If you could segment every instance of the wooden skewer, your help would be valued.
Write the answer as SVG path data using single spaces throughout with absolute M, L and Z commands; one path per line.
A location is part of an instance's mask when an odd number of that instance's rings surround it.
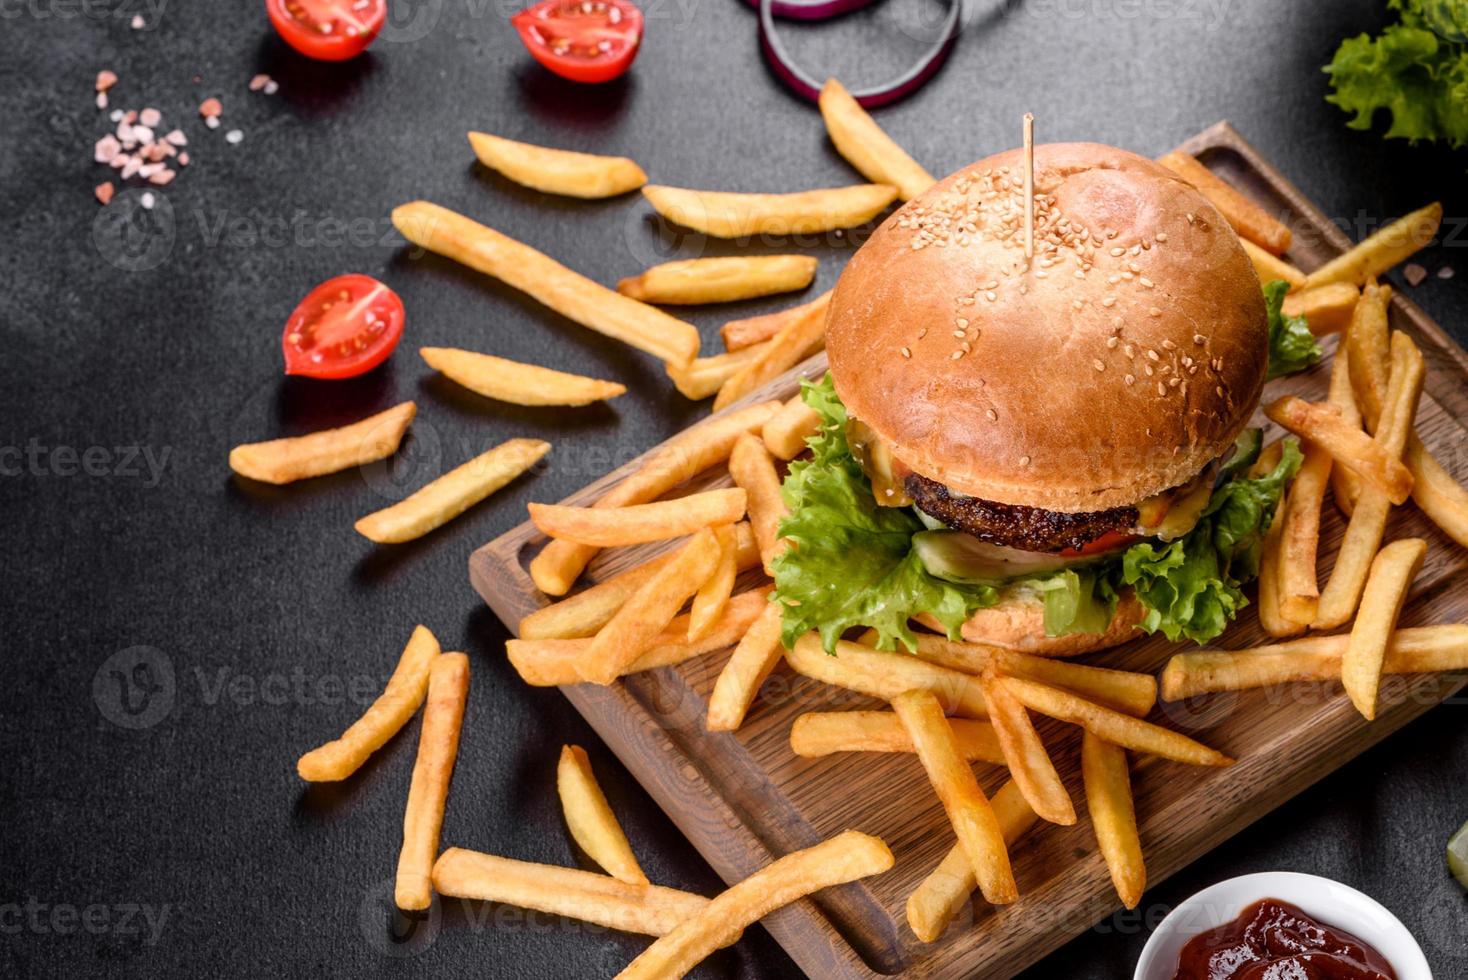
M 1024 229 L 1025 237 L 1024 245 L 1026 260 L 1032 260 L 1034 255 L 1034 117 L 1032 113 L 1026 113 L 1023 118 L 1024 179 L 1025 221 Z

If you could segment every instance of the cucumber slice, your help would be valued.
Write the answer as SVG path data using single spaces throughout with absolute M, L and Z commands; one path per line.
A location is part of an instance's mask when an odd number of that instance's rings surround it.
M 1449 867 L 1455 878 L 1464 888 L 1468 890 L 1468 822 L 1453 835 L 1447 846 L 1447 858 Z

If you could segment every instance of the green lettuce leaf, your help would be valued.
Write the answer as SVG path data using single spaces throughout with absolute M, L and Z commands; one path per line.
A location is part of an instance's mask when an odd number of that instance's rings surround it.
M 1238 476 L 1216 489 L 1193 531 L 1171 543 L 1143 542 L 1132 546 L 1122 556 L 1118 583 L 1132 586 L 1147 612 L 1140 626 L 1148 632 L 1161 632 L 1171 640 L 1190 639 L 1202 645 L 1219 635 L 1247 603 L 1240 586 L 1257 577 L 1262 540 L 1284 489 L 1297 470 L 1302 458 L 1296 440 L 1286 439 L 1279 464 L 1270 473 L 1256 479 Z
M 1401 14 L 1401 22 L 1388 27 L 1376 38 L 1363 34 L 1342 41 L 1326 71 L 1334 92 L 1326 99 L 1352 115 L 1347 125 L 1364 131 L 1372 127 L 1377 110 L 1386 110 L 1392 119 L 1384 137 L 1417 140 L 1441 140 L 1456 148 L 1468 143 L 1468 25 L 1468 4 L 1460 0 L 1395 0 L 1390 5 Z
M 924 527 L 909 509 L 877 506 L 868 480 L 847 446 L 844 430 L 846 415 L 828 376 L 818 383 L 803 382 L 803 399 L 822 417 L 821 431 L 809 441 L 814 457 L 792 463 L 781 493 L 791 513 L 780 525 L 780 535 L 795 543 L 774 561 L 777 600 L 784 604 L 782 637 L 787 647 L 808 630 L 819 630 L 828 653 L 845 630 L 858 625 L 878 630 L 880 649 L 894 649 L 898 641 L 915 650 L 916 640 L 907 622 L 917 613 L 930 612 L 957 640 L 959 628 L 975 610 L 998 602 L 998 590 L 984 585 L 960 585 L 929 575 L 912 548 L 912 537 Z
M 1287 317 L 1282 312 L 1283 301 L 1290 285 L 1282 280 L 1274 280 L 1263 286 L 1268 318 L 1269 350 L 1267 378 L 1271 379 L 1304 370 L 1319 361 L 1323 353 L 1303 316 Z

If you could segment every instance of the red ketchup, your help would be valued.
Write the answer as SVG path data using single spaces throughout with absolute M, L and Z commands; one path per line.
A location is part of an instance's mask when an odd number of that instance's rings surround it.
M 1245 909 L 1237 919 L 1191 939 L 1181 952 L 1174 980 L 1396 980 L 1396 974 L 1380 953 L 1353 935 L 1318 922 L 1295 906 L 1275 899 L 1265 899 Z

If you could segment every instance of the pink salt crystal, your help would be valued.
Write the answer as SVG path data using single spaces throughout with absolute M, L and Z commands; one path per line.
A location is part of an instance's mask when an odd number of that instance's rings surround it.
M 105 206 L 112 200 L 115 188 L 111 181 L 107 181 L 96 186 L 94 192 L 97 199 L 101 204 Z
M 155 108 L 143 108 L 138 116 L 144 126 L 151 128 L 157 127 L 161 121 L 161 113 Z
M 249 90 L 253 92 L 262 90 L 271 80 L 269 75 L 263 74 L 256 74 L 250 81 L 248 86 Z
M 179 147 L 186 146 L 188 141 L 184 133 L 179 129 L 174 129 L 162 138 L 174 146 Z
M 176 175 L 176 171 L 165 168 L 150 176 L 149 180 L 152 184 L 162 186 L 171 183 Z
M 113 135 L 106 135 L 97 141 L 94 148 L 94 160 L 99 163 L 106 163 L 112 160 L 119 152 L 121 148 L 120 142 Z
M 1419 264 L 1415 263 L 1409 263 L 1403 267 L 1403 273 L 1404 277 L 1411 286 L 1415 287 L 1419 285 L 1424 281 L 1428 274 L 1426 268 Z
M 118 76 L 113 72 L 109 70 L 103 70 L 98 73 L 95 82 L 95 90 L 98 92 L 105 92 L 113 86 L 118 80 Z

